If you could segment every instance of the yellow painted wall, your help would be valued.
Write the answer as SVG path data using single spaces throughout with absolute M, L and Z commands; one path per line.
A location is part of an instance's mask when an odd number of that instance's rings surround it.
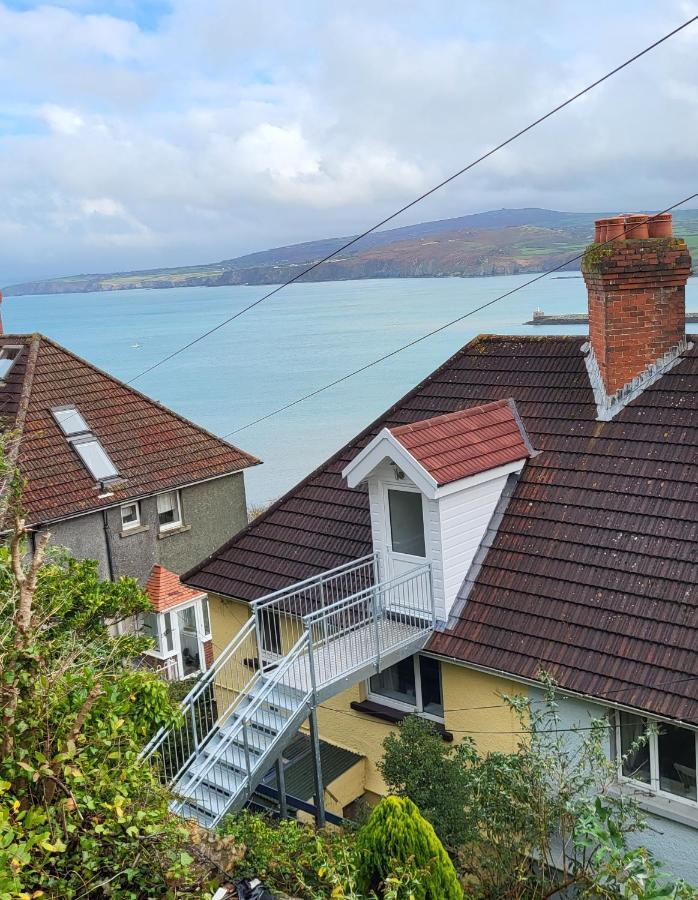
M 527 693 L 522 685 L 491 675 L 448 663 L 442 663 L 441 668 L 446 730 L 453 732 L 455 742 L 462 740 L 466 731 L 488 733 L 471 735 L 482 753 L 493 751 L 511 752 L 516 749 L 518 735 L 497 733 L 521 730 L 518 721 L 504 704 L 498 693 Z M 394 727 L 371 716 L 352 710 L 349 703 L 365 699 L 365 688 L 360 684 L 326 701 L 317 711 L 321 738 L 366 756 L 365 790 L 384 795 L 386 787 L 375 764 L 383 756 L 382 742 Z M 483 706 L 500 708 L 480 710 L 471 709 Z
M 208 594 L 209 609 L 214 655 L 215 659 L 245 623 L 250 614 L 249 604 L 224 598 L 214 594 Z

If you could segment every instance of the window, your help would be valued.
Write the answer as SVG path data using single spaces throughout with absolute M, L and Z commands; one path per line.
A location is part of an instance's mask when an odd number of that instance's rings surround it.
M 73 445 L 85 466 L 96 481 L 104 481 L 118 476 L 118 471 L 99 441 L 94 436 L 83 439 L 73 441 Z
M 72 436 L 89 432 L 89 429 L 85 420 L 75 406 L 68 406 L 66 407 L 59 407 L 52 409 L 52 413 L 63 434 L 67 436 Z
M 401 661 L 378 674 L 371 677 L 369 683 L 369 694 L 372 699 L 409 712 L 418 712 L 428 717 L 443 720 L 444 714 L 441 686 L 440 664 L 435 659 L 416 655 Z
M 391 548 L 393 552 L 412 556 L 425 557 L 426 555 L 422 506 L 422 496 L 419 492 L 389 489 L 388 495 L 391 541 Z
M 138 527 L 140 524 L 140 508 L 139 504 L 136 500 L 135 502 L 122 505 L 121 508 L 121 516 L 122 528 L 126 530 Z
M 161 644 L 159 630 L 159 618 L 157 614 L 153 612 L 143 613 L 141 628 L 143 634 L 153 639 L 154 641 L 153 651 L 159 654 L 161 651 Z
M 0 380 L 5 379 L 15 362 L 21 351 L 22 347 L 18 346 L 7 345 L 0 348 Z
M 268 611 L 262 610 L 260 614 L 261 616 L 261 640 L 263 656 L 268 659 L 275 659 L 281 656 L 282 652 L 281 623 L 279 614 L 273 611 Z
M 641 783 L 660 794 L 664 794 L 694 802 L 698 801 L 696 774 L 698 755 L 698 732 L 669 724 L 656 722 L 643 746 L 633 747 L 634 743 L 648 731 L 650 723 L 646 718 L 619 711 L 616 715 L 616 745 L 619 750 L 619 774 L 622 778 Z
M 210 636 L 211 633 L 208 600 L 209 599 L 205 596 L 201 598 L 201 605 L 202 617 L 203 631 L 205 636 Z
M 157 495 L 157 507 L 159 526 L 160 531 L 164 531 L 179 527 L 182 523 L 180 498 L 178 490 Z

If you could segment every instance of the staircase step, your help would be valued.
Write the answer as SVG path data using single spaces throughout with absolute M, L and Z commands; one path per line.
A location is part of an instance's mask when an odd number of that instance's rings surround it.
M 244 747 L 236 743 L 232 743 L 223 752 L 219 751 L 216 753 L 215 749 L 207 747 L 205 751 L 207 756 L 215 756 L 223 763 L 227 766 L 243 773 L 247 772 L 247 762 Z M 251 747 L 249 749 L 249 758 L 250 766 L 253 770 L 257 763 L 262 751 Z
M 275 735 L 282 731 L 286 725 L 291 714 L 285 715 L 278 713 L 267 707 L 261 707 L 254 712 L 250 719 L 250 723 L 251 729 L 262 730 Z
M 217 760 L 203 776 L 202 783 L 208 787 L 216 788 L 227 794 L 231 795 L 235 794 L 243 783 L 245 777 L 243 772 L 222 764 Z M 190 769 L 192 776 L 196 776 L 209 764 L 209 759 L 204 757 Z
M 203 828 L 211 828 L 214 822 L 215 816 L 208 812 L 192 804 L 186 802 L 181 804 L 171 804 L 171 811 L 185 819 L 195 819 Z
M 267 694 L 266 703 L 270 706 L 289 712 L 295 711 L 303 698 L 302 694 L 296 689 L 282 684 L 276 684 L 271 691 Z M 267 687 L 268 681 L 265 679 L 256 683 L 250 693 L 256 697 Z
M 231 793 L 223 793 L 204 783 L 192 784 L 193 778 L 189 778 L 185 781 L 174 786 L 175 793 L 181 798 L 182 805 L 195 806 L 204 810 L 214 818 L 224 811 L 231 799 Z

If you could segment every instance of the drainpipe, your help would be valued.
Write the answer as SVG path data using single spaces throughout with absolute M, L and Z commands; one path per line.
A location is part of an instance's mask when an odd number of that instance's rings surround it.
M 109 580 L 114 581 L 114 571 L 111 544 L 111 533 L 109 528 L 107 511 L 105 508 L 102 512 L 103 527 L 105 538 L 105 542 L 106 556 L 108 576 Z

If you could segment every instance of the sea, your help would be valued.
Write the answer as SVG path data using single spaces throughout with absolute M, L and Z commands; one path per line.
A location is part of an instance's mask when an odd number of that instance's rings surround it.
M 309 399 L 256 424 L 252 422 L 508 292 L 532 278 L 528 275 L 458 278 L 387 279 L 299 284 L 290 286 L 141 378 L 139 373 L 260 297 L 269 287 L 251 286 L 205 287 L 9 297 L 4 300 L 2 313 L 6 333 L 42 332 L 84 358 L 188 418 L 260 458 L 264 464 L 246 472 L 248 505 L 263 505 L 281 496 L 474 336 L 483 333 L 520 334 L 585 334 L 586 325 L 525 326 L 537 306 L 549 315 L 586 312 L 586 289 L 580 275 L 546 277 L 381 363 Z M 698 279 L 688 280 L 687 309 L 698 310 Z

